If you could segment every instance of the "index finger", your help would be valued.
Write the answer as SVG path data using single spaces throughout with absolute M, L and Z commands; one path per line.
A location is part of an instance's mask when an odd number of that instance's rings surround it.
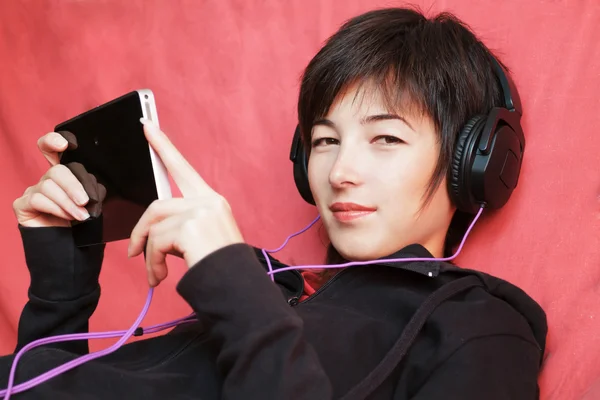
M 184 197 L 205 194 L 213 191 L 209 186 L 176 148 L 164 133 L 151 121 L 142 117 L 140 120 L 144 126 L 145 135 L 150 144 L 164 164 L 166 169 L 171 175 Z

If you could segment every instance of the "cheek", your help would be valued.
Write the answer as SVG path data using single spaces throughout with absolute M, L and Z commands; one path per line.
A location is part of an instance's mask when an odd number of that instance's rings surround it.
M 383 194 L 387 193 L 399 200 L 405 199 L 409 199 L 420 196 L 426 187 L 432 174 L 433 170 L 428 168 L 429 161 L 420 157 L 412 157 L 412 155 L 407 155 L 404 157 L 400 157 L 376 169 L 376 173 L 372 175 L 370 180 L 377 183 L 378 190 Z
M 314 198 L 318 206 L 319 199 L 323 197 L 328 185 L 328 176 L 329 170 L 325 158 L 319 155 L 309 157 L 308 168 L 307 167 L 308 173 L 309 185 Z
M 435 144 L 430 144 L 426 146 L 424 145 L 417 148 L 401 161 L 402 163 L 400 180 L 404 182 L 414 190 L 417 189 L 425 190 L 431 179 L 436 168 L 439 154 L 439 150 Z
M 422 206 L 423 200 L 437 163 L 437 153 L 421 151 L 405 152 L 401 157 L 390 161 L 384 168 L 380 168 L 378 176 L 373 176 L 373 181 L 378 183 L 372 188 L 377 194 L 385 210 L 386 218 L 393 220 L 409 218 L 415 216 Z

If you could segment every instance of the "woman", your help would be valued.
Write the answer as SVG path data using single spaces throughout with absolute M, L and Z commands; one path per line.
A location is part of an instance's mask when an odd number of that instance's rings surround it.
M 245 244 L 225 199 L 213 191 L 191 167 L 156 126 L 144 120 L 146 135 L 180 188 L 184 198 L 156 202 L 146 211 L 131 235 L 129 256 L 141 255 L 145 242 L 149 285 L 154 287 L 167 276 L 166 253 L 182 256 L 190 268 L 176 288 L 197 314 L 199 322 L 180 326 L 163 336 L 133 343 L 22 393 L 19 398 L 79 398 L 325 399 L 332 398 L 417 399 L 537 399 L 537 378 L 544 350 L 546 322 L 542 309 L 518 288 L 493 277 L 437 262 L 389 263 L 385 258 L 440 257 L 452 249 L 448 236 L 456 210 L 448 181 L 459 132 L 471 117 L 503 105 L 504 99 L 488 50 L 457 18 L 444 14 L 430 20 L 414 10 L 397 8 L 370 12 L 348 21 L 326 44 L 307 67 L 303 77 L 298 107 L 300 127 L 308 155 L 308 178 L 311 194 L 331 241 L 330 259 L 382 261 L 376 264 L 347 268 L 331 279 L 329 274 L 304 274 L 280 272 L 272 283 L 260 251 Z M 33 340 L 53 335 L 86 331 L 100 294 L 98 279 L 104 246 L 80 249 L 71 242 L 69 220 L 85 218 L 86 193 L 68 169 L 57 165 L 58 154 L 68 146 L 61 136 L 52 132 L 39 140 L 39 148 L 54 166 L 14 204 L 31 276 L 29 299 L 20 319 L 17 350 Z M 19 383 L 89 351 L 85 342 L 65 342 L 30 351 L 19 364 Z M 480 282 L 457 289 L 465 278 Z M 270 260 L 275 269 L 283 267 L 275 259 Z M 12 357 L 4 357 L 5 372 Z

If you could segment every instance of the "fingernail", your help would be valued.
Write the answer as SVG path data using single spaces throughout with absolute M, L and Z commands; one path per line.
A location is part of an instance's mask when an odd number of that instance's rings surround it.
M 81 221 L 84 221 L 91 217 L 90 216 L 88 212 L 78 209 L 77 215 L 78 214 L 79 216 Z
M 141 123 L 149 128 L 151 128 L 151 130 L 156 129 L 156 125 L 150 120 L 142 117 L 140 120 Z
M 75 196 L 75 200 L 78 205 L 82 206 L 88 202 L 89 198 L 86 193 L 76 193 Z
M 52 142 L 55 146 L 59 147 L 63 147 L 68 144 L 68 141 L 62 137 L 57 137 L 53 139 L 52 138 Z
M 130 258 L 131 256 L 131 250 L 132 246 L 131 241 L 128 246 L 127 253 L 127 257 Z
M 144 118 L 140 118 L 140 122 L 145 126 L 147 127 L 147 132 L 151 134 L 152 135 L 156 135 L 158 131 L 158 126 L 152 121 L 148 119 Z

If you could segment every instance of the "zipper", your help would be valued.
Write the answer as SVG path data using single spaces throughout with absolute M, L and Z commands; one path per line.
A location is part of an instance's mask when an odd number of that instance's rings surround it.
M 344 273 L 351 268 L 345 268 L 336 274 L 330 279 L 314 293 L 306 299 L 300 303 L 300 298 L 304 292 L 304 279 L 301 274 L 298 270 L 292 270 L 286 271 L 295 273 L 299 278 L 301 282 L 301 288 L 298 295 L 294 296 L 287 300 L 288 304 L 292 307 L 308 302 L 332 284 L 340 275 Z M 283 268 L 288 266 L 272 258 L 270 258 L 271 263 L 274 267 L 276 265 Z M 260 251 L 259 259 L 266 263 L 265 258 Z
M 347 271 L 354 268 L 349 267 L 343 269 L 337 273 L 322 286 L 304 301 L 300 302 L 300 298 L 304 292 L 304 279 L 298 270 L 290 270 L 285 272 L 291 272 L 297 276 L 300 279 L 301 285 L 297 295 L 293 296 L 287 300 L 288 304 L 293 307 L 308 302 L 325 290 Z M 418 266 L 411 266 L 415 262 L 410 262 L 399 265 L 396 263 L 386 263 L 384 258 L 382 262 L 375 265 L 397 268 L 417 273 L 431 277 L 437 277 L 441 271 L 439 265 L 426 262 L 417 262 Z M 277 266 L 281 268 L 288 267 L 288 265 L 284 264 L 273 258 L 269 257 L 272 266 Z M 258 250 L 257 253 L 258 259 L 265 263 L 267 263 L 262 251 Z
M 424 269 L 422 265 L 418 266 L 421 268 L 413 267 L 409 266 L 414 263 L 412 261 L 401 266 L 400 269 L 419 273 L 431 277 L 436 277 L 439 275 L 440 269 L 438 265 L 429 266 L 425 267 Z M 325 290 L 338 279 L 338 278 L 349 270 L 353 269 L 353 267 L 348 267 L 343 269 L 335 275 L 309 297 L 305 300 L 301 302 L 303 304 L 308 302 Z M 376 265 L 390 267 L 394 268 L 398 268 L 398 265 L 394 265 L 397 263 L 387 263 L 383 262 L 379 264 L 373 264 Z M 297 298 L 295 303 L 291 304 L 289 300 L 290 305 L 295 306 L 300 303 L 299 302 Z
M 297 305 L 298 305 L 299 301 L 299 297 L 294 296 L 288 300 L 288 304 L 293 307 Z

